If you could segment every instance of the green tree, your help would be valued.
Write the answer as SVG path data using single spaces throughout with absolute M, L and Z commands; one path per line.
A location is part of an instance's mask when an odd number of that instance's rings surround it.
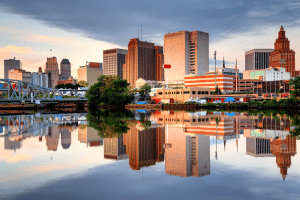
M 217 85 L 214 92 L 214 93 L 218 95 L 219 94 L 221 94 L 221 91 Z
M 144 85 L 140 87 L 139 93 L 141 97 L 140 100 L 145 100 L 147 96 L 148 98 L 149 96 L 149 94 L 151 90 L 151 86 L 147 84 L 144 84 Z
M 90 106 L 106 105 L 114 105 L 123 107 L 124 106 L 134 100 L 134 94 L 128 89 L 129 83 L 125 80 L 121 80 L 120 77 L 116 76 L 107 76 L 103 75 L 98 78 L 98 82 L 92 86 L 87 91 L 85 96 L 88 100 L 88 102 Z
M 79 85 L 81 86 L 79 87 L 88 87 L 89 84 L 85 81 L 81 80 L 83 81 L 79 81 L 78 84 Z
M 128 110 L 106 110 L 90 109 L 87 116 L 88 126 L 93 128 L 98 131 L 98 135 L 99 135 L 103 138 L 112 138 L 119 137 L 123 134 L 126 134 L 130 128 L 129 127 L 130 122 L 133 118 L 133 113 Z
M 55 89 L 59 89 L 63 88 L 64 89 L 65 88 L 65 84 L 59 84 L 55 86 Z
M 299 100 L 300 96 L 300 76 L 296 77 L 294 78 L 296 79 L 290 79 L 289 84 L 292 87 L 290 91 L 291 97 L 295 99 Z

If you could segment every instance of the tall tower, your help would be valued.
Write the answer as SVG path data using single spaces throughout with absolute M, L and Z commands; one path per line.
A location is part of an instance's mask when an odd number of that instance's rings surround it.
M 290 72 L 290 76 L 293 77 L 295 77 L 295 53 L 294 51 L 290 49 L 290 42 L 287 37 L 286 39 L 284 28 L 281 26 L 280 30 L 278 33 L 278 38 L 274 44 L 274 50 L 271 54 L 270 52 L 270 59 L 269 57 L 270 63 L 269 65 L 273 68 L 277 68 L 282 67 L 286 69 L 286 72 Z
M 4 60 L 4 79 L 8 79 L 9 78 L 8 73 L 9 70 L 14 69 L 19 69 L 23 68 L 21 66 L 21 62 L 20 60 L 16 60 L 14 56 L 14 59 Z
M 63 59 L 60 64 L 61 79 L 63 80 L 67 80 L 71 75 L 71 64 L 69 60 L 67 59 Z
M 184 76 L 190 74 L 194 74 L 200 76 L 204 75 L 205 73 L 209 71 L 209 34 L 204 32 L 196 31 L 191 32 L 186 31 L 182 31 L 178 32 L 165 34 L 164 39 L 164 48 L 165 64 L 171 64 L 171 69 L 168 69 L 168 80 L 184 80 Z
M 113 49 L 105 50 L 103 52 L 103 75 L 111 75 L 118 76 L 121 78 L 123 78 L 123 64 L 125 64 L 125 54 L 126 56 L 128 54 L 128 50 L 115 48 L 117 49 Z
M 156 55 L 162 55 L 161 53 L 163 47 L 155 47 L 154 43 L 152 43 L 141 41 L 137 38 L 133 38 L 135 39 L 131 39 L 128 45 L 128 53 L 125 57 L 125 63 L 123 66 L 123 79 L 126 79 L 130 84 L 130 86 L 135 87 L 135 82 L 140 78 L 142 78 L 146 80 L 157 80 L 156 77 L 156 66 L 162 68 L 161 59 L 156 59 Z M 156 64 L 159 60 L 161 62 L 157 64 Z M 157 50 L 157 54 L 156 53 Z
M 51 85 L 50 85 L 47 87 L 55 88 L 55 86 L 56 86 L 59 79 L 59 71 L 58 67 L 57 58 L 55 57 L 51 58 L 47 58 L 47 61 L 45 65 L 45 73 L 50 73 L 51 75 Z

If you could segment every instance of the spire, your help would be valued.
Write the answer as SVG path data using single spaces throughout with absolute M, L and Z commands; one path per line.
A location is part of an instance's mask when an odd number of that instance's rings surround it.
M 223 69 L 225 69 L 225 65 L 224 56 L 223 59 Z

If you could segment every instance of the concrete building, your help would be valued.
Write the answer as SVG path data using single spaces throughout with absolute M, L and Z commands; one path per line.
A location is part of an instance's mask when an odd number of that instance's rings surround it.
M 165 89 L 167 88 L 158 89 L 156 90 L 156 94 L 152 99 L 159 102 L 161 101 L 163 102 L 167 100 L 171 102 L 177 103 L 184 103 L 192 99 L 199 99 L 210 96 L 210 88 L 204 87 L 190 87 L 192 88 L 174 89 Z
M 125 57 L 125 63 L 123 66 L 123 79 L 125 79 L 129 82 L 131 87 L 136 87 L 135 83 L 139 78 L 143 78 L 145 80 L 163 80 L 163 73 L 161 73 L 163 66 L 163 60 L 162 47 L 156 46 L 152 43 L 141 41 L 137 38 L 135 38 L 130 40 L 128 44 L 128 53 Z M 157 75 L 160 74 L 160 78 L 159 75 Z
M 99 81 L 97 81 L 98 77 L 99 77 L 103 75 L 103 72 L 102 63 L 91 62 L 87 62 L 85 66 L 82 66 L 78 68 L 78 82 L 83 81 L 87 82 L 89 87 L 90 87 L 96 83 Z
M 245 53 L 245 70 L 257 70 L 269 68 L 269 57 L 270 53 L 274 51 L 274 49 L 253 49 L 246 52 Z
M 268 139 L 263 138 L 259 138 L 247 137 L 246 140 L 246 154 L 249 155 L 256 157 L 274 157 L 274 156 L 271 151 L 270 146 L 270 140 Z
M 60 80 L 68 80 L 69 78 L 70 76 L 71 78 L 71 64 L 69 60 L 67 59 L 63 59 L 60 64 L 60 71 L 61 75 L 60 73 L 61 77 Z
M 128 158 L 128 156 L 126 153 L 126 148 L 124 144 L 123 143 L 123 133 L 120 137 L 116 138 L 104 138 L 104 157 L 105 159 L 120 160 Z
M 49 131 L 47 136 L 45 136 L 47 148 L 48 151 L 57 151 L 57 149 L 59 141 L 60 132 L 59 131 L 59 127 L 57 126 L 51 126 L 53 127 L 49 127 Z
M 186 88 L 191 87 L 205 87 L 210 88 L 211 91 L 215 91 L 215 81 L 216 83 L 216 84 L 223 94 L 224 93 L 230 93 L 234 91 L 236 86 L 235 84 L 236 76 L 232 75 L 217 75 L 215 78 L 215 75 L 196 76 L 197 75 L 188 75 L 184 77 L 184 81 L 185 85 Z M 216 82 L 215 80 L 216 77 Z
M 149 80 L 145 80 L 141 78 L 140 78 L 136 81 L 136 85 L 135 83 L 137 89 L 138 89 L 142 86 L 146 84 L 150 85 L 151 88 L 160 88 L 162 87 L 164 82 L 163 81 Z
M 121 78 L 123 78 L 123 64 L 125 64 L 125 55 L 129 54 L 128 53 L 128 50 L 116 48 L 116 49 L 103 50 L 103 75 L 111 75 L 118 76 Z
M 71 145 L 71 135 L 72 127 L 70 126 L 63 126 L 61 129 L 61 145 L 63 149 L 69 149 L 69 148 Z
M 14 56 L 14 59 L 4 60 L 4 79 L 9 79 L 8 71 L 12 69 L 22 69 L 22 64 L 20 60 L 16 60 Z
M 49 84 L 49 74 L 45 73 L 42 73 L 32 72 L 31 77 L 31 83 L 37 85 L 41 86 L 42 87 L 48 88 L 49 87 L 48 82 Z
M 274 81 L 285 80 L 289 80 L 290 78 L 290 72 L 286 72 L 286 69 L 281 67 L 279 68 L 272 68 L 257 70 L 247 70 L 243 72 L 243 75 L 244 79 L 256 79 L 266 81 Z
M 207 72 L 209 71 L 209 34 L 204 32 L 196 31 L 191 32 L 185 31 L 178 32 L 165 34 L 164 39 L 164 53 L 165 59 L 164 64 L 171 64 L 171 69 L 165 69 L 165 76 L 168 76 L 168 80 L 184 80 L 184 75 L 194 74 L 199 76 L 203 76 Z M 167 79 L 167 77 L 164 78 Z
M 10 79 L 19 80 L 27 83 L 31 83 L 31 72 L 26 72 L 25 70 L 19 69 L 12 69 L 8 71 L 8 78 Z
M 277 68 L 282 67 L 286 69 L 286 72 L 290 72 L 290 76 L 293 77 L 295 77 L 295 51 L 291 50 L 290 47 L 290 42 L 287 37 L 286 39 L 284 28 L 281 26 L 280 30 L 278 33 L 278 38 L 274 44 L 274 50 L 271 54 L 270 52 L 270 61 L 269 65 L 273 68 Z
M 45 68 L 44 72 L 46 73 L 50 73 L 51 75 L 51 77 L 50 82 L 52 84 L 47 86 L 50 88 L 55 88 L 55 85 L 56 87 L 58 80 L 59 82 L 59 71 L 58 67 L 57 58 L 55 57 L 51 58 L 47 58 L 47 61 L 45 65 Z

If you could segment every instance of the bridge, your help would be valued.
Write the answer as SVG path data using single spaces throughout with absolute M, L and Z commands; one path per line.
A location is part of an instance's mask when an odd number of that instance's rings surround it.
M 32 102 L 35 100 L 40 100 L 40 102 L 63 101 L 87 101 L 87 99 L 83 98 L 73 98 L 63 99 L 62 97 L 62 93 L 57 89 L 41 87 L 41 86 L 30 83 L 24 82 L 19 80 L 7 79 L 0 79 L 0 102 Z
M 34 136 L 43 135 L 48 132 L 45 130 L 50 127 L 55 126 L 62 124 L 69 123 L 83 122 L 86 123 L 86 113 L 62 114 L 64 115 L 58 114 L 42 114 L 38 113 L 34 115 L 14 115 L 0 116 L 0 137 L 5 137 L 21 135 L 30 135 Z

